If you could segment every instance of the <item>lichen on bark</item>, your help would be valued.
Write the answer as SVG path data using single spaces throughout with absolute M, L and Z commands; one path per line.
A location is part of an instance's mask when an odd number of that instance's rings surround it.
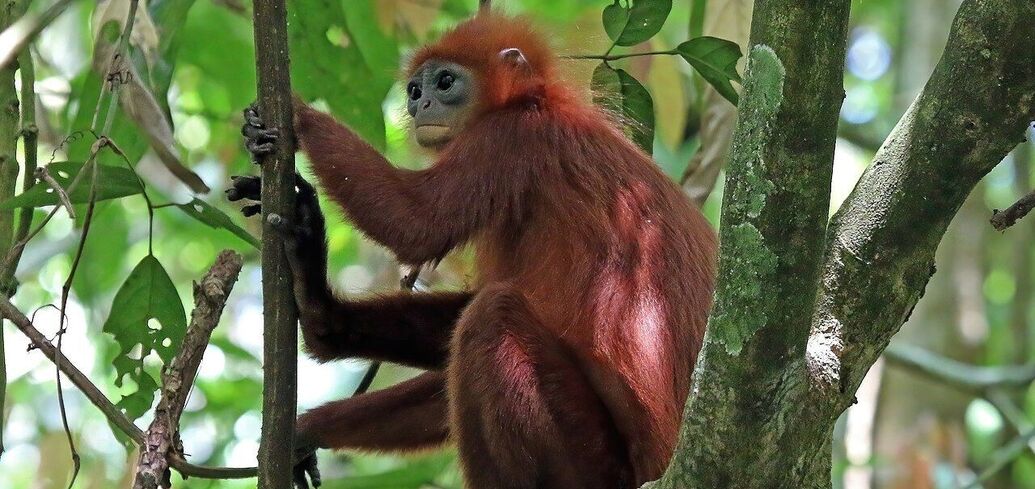
M 721 239 L 723 248 L 721 270 L 715 313 L 710 322 L 708 341 L 722 343 L 730 355 L 738 355 L 746 339 L 766 323 L 765 308 L 757 307 L 765 301 L 762 284 L 776 271 L 777 257 L 766 245 L 763 236 L 751 221 L 759 218 L 765 206 L 766 198 L 774 189 L 774 184 L 765 177 L 765 148 L 769 144 L 783 98 L 784 68 L 775 52 L 767 46 L 755 46 L 750 53 L 740 117 L 735 133 L 728 179 L 732 183 L 724 197 L 725 215 L 739 224 L 723 227 Z
M 754 6 L 749 62 L 727 175 L 720 231 L 720 259 L 715 301 L 703 347 L 696 366 L 676 454 L 666 474 L 654 487 L 669 489 L 728 487 L 749 488 L 802 487 L 811 474 L 802 475 L 811 465 L 784 451 L 802 431 L 783 407 L 800 402 L 807 378 L 802 363 L 816 293 L 829 203 L 829 189 L 837 121 L 843 93 L 842 79 L 850 1 L 760 0 Z

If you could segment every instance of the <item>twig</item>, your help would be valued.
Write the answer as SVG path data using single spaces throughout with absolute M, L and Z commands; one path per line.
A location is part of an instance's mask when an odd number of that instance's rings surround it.
M 980 393 L 992 388 L 1026 388 L 1035 378 L 1035 365 L 1000 367 L 982 367 L 965 364 L 936 354 L 921 348 L 909 346 L 893 345 L 887 348 L 884 353 L 889 364 L 967 392 Z
M 242 267 L 242 258 L 239 254 L 225 250 L 217 258 L 215 263 L 200 283 L 194 285 L 195 307 L 179 353 L 163 371 L 161 396 L 152 421 L 144 436 L 135 476 L 134 489 L 154 489 L 171 487 L 169 467 L 169 454 L 182 452 L 179 440 L 179 421 L 196 374 L 212 332 L 218 324 L 225 304 Z
M 96 202 L 98 169 L 95 156 L 108 144 L 108 139 L 102 136 L 92 145 L 91 153 L 94 157 L 91 167 L 91 184 L 88 204 L 80 237 L 69 273 L 62 287 L 59 310 L 60 315 L 56 346 L 58 353 L 62 352 L 63 336 L 66 330 L 66 318 L 67 304 L 73 281 L 83 254 L 92 224 Z M 71 453 L 73 464 L 73 472 L 69 485 L 69 489 L 73 486 L 80 468 L 80 457 L 77 451 L 68 422 L 67 411 L 64 401 L 60 370 L 60 361 L 63 356 L 57 356 L 55 366 L 58 399 L 61 417 Z M 82 171 L 86 171 L 85 167 Z
M 990 221 L 993 227 L 1000 232 L 1012 226 L 1020 219 L 1024 217 L 1033 209 L 1035 209 L 1035 190 L 1020 199 L 1008 208 L 1001 211 L 997 209 L 993 211 L 993 215 Z
M 34 64 L 30 50 L 26 49 L 18 59 L 21 81 L 21 132 L 23 140 L 24 162 L 22 192 L 26 192 L 33 187 L 36 182 L 35 173 L 37 166 L 37 156 L 39 131 L 36 124 L 35 109 L 35 73 Z M 21 258 L 24 245 L 18 246 L 27 236 L 31 226 L 34 208 L 30 207 L 23 207 L 19 215 L 18 225 L 14 237 L 14 244 L 8 253 L 12 256 L 10 262 L 5 259 L 0 283 L 8 297 L 13 296 L 17 288 L 14 276 Z
M 46 167 L 35 168 L 34 174 L 37 180 L 47 184 L 57 195 L 60 203 L 66 210 L 71 219 L 75 219 L 75 212 L 68 193 L 61 187 L 60 183 L 55 180 Z
M 107 88 L 111 93 L 106 120 L 100 135 L 91 148 L 92 163 L 91 168 L 92 176 L 89 197 L 84 223 L 80 238 L 70 270 L 62 289 L 60 305 L 60 315 L 57 342 L 57 352 L 61 352 L 63 337 L 66 328 L 65 324 L 67 303 L 73 281 L 83 254 L 88 237 L 96 204 L 98 168 L 96 161 L 96 157 L 100 150 L 109 145 L 109 139 L 105 136 L 110 130 L 118 104 L 118 86 L 113 83 Z M 80 469 L 80 457 L 76 449 L 68 421 L 61 383 L 60 366 L 60 354 L 55 363 L 57 389 L 60 413 L 70 450 L 73 463 L 73 472 L 69 484 L 69 489 L 73 487 Z M 126 22 L 120 38 L 118 46 L 113 54 L 110 69 L 114 69 L 120 56 L 124 56 L 127 52 L 134 24 L 139 0 L 131 0 Z M 97 110 L 101 104 L 99 99 L 91 129 L 95 134 L 97 130 Z
M 3 263 L 2 268 L 7 269 L 11 268 L 20 258 L 22 252 L 27 244 L 40 233 L 57 213 L 61 207 L 55 205 L 38 225 L 30 230 L 24 237 L 16 242 L 6 256 Z M 78 186 L 87 172 L 87 168 L 93 164 L 97 155 L 96 153 L 91 153 L 87 160 L 78 173 L 69 184 L 66 190 L 70 195 Z M 76 136 L 79 132 L 69 136 L 66 140 Z
M 965 489 L 973 489 L 981 486 L 983 482 L 988 480 L 1014 460 L 1021 455 L 1035 437 L 1035 428 L 1033 428 L 1021 433 L 1007 444 L 995 451 L 991 456 L 992 462 L 972 481 L 963 488 Z
M 97 406 L 111 424 L 117 427 L 131 438 L 139 442 L 143 437 L 143 432 L 137 427 L 91 382 L 89 378 L 77 368 L 39 331 L 35 328 L 30 320 L 5 297 L 0 297 L 0 313 L 4 318 L 9 320 L 24 334 L 28 337 L 31 343 L 30 347 L 40 350 L 46 357 L 60 367 L 61 371 L 93 404 Z
M 71 0 L 59 0 L 49 8 L 42 15 L 30 14 L 24 16 L 0 34 L 0 69 L 12 63 L 34 37 L 54 20 L 71 4 Z
M 139 428 L 97 388 L 94 383 L 62 354 L 46 336 L 36 329 L 32 322 L 5 297 L 0 297 L 0 316 L 12 322 L 30 341 L 30 349 L 37 349 L 55 364 L 60 364 L 61 371 L 91 403 L 99 409 L 111 425 L 117 428 L 139 445 L 143 445 L 144 432 Z M 210 479 L 226 479 L 255 477 L 257 471 L 256 467 L 211 467 L 195 465 L 188 462 L 179 454 L 171 454 L 170 465 L 184 476 L 189 476 Z
M 105 90 L 110 93 L 110 97 L 104 125 L 100 132 L 102 136 L 108 134 L 113 123 L 115 112 L 118 106 L 118 95 L 122 84 L 128 82 L 121 74 L 122 70 L 117 69 L 122 62 L 129 63 L 129 45 L 133 28 L 135 24 L 135 18 L 139 0 L 130 0 L 130 6 L 125 25 L 117 46 L 112 55 L 105 78 L 110 82 L 104 84 L 98 99 L 91 125 L 92 131 L 97 132 L 97 127 L 99 111 Z
M 1028 419 L 1027 416 L 1014 400 L 1004 391 L 1000 389 L 990 389 L 987 395 L 988 400 L 993 404 L 1014 427 L 1019 432 L 1025 432 L 1035 427 Z
M 680 53 L 674 50 L 666 50 L 662 51 L 655 51 L 632 53 L 619 54 L 589 55 L 568 55 L 560 56 L 564 59 L 579 60 L 590 60 L 613 61 L 628 58 L 658 55 L 679 55 Z

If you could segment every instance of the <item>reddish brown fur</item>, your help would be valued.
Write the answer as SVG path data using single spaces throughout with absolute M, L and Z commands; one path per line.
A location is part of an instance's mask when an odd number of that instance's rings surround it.
M 440 152 L 434 165 L 420 172 L 395 168 L 356 135 L 326 115 L 301 105 L 296 114 L 296 135 L 324 189 L 358 228 L 411 264 L 434 261 L 466 242 L 476 247 L 479 277 L 473 294 L 403 295 L 359 302 L 334 299 L 321 291 L 299 301 L 307 348 L 322 359 L 361 355 L 445 371 L 424 376 L 417 387 L 401 386 L 318 408 L 301 417 L 298 429 L 326 446 L 380 450 L 424 447 L 451 438 L 457 442 L 469 487 L 632 488 L 660 476 L 672 453 L 694 362 L 701 344 L 713 287 L 716 239 L 708 223 L 674 183 L 599 110 L 554 76 L 555 56 L 525 22 L 490 14 L 466 22 L 414 56 L 410 71 L 432 57 L 459 62 L 476 72 L 482 101 L 467 128 Z M 516 71 L 498 60 L 500 50 L 516 47 L 524 53 L 532 73 Z M 435 398 L 399 402 L 405 390 L 436 394 Z M 440 393 L 447 392 L 449 421 L 445 415 Z

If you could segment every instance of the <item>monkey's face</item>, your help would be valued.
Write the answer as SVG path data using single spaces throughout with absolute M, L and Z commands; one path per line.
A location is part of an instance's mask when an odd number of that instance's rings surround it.
M 408 111 L 411 116 L 417 141 L 422 147 L 437 148 L 443 146 L 464 128 L 471 113 L 477 97 L 473 73 L 466 68 L 453 62 L 431 59 L 419 67 L 407 83 Z

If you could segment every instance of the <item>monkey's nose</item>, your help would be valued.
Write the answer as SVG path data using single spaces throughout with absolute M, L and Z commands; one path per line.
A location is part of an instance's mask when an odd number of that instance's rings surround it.
M 429 99 L 422 101 L 421 108 L 423 110 L 425 110 L 429 108 L 431 104 L 431 100 Z

